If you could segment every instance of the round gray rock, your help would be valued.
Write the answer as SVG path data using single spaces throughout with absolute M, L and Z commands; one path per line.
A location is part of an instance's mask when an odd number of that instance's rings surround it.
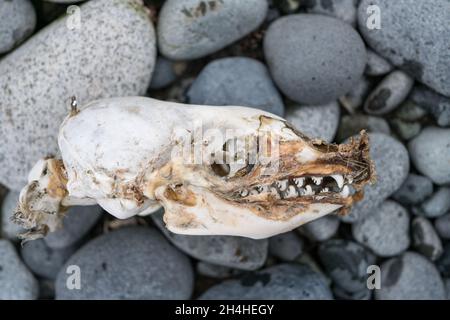
M 254 300 L 263 299 L 281 299 L 292 300 L 305 299 L 309 300 L 326 299 L 332 299 L 332 295 L 330 290 L 323 277 L 317 273 L 311 270 L 311 268 L 305 265 L 285 264 L 280 264 L 254 273 L 250 273 L 238 280 L 227 280 L 209 289 L 199 297 L 200 299 L 207 300 L 211 299 L 226 300 L 232 299 L 237 300 L 243 300 L 250 299 Z
M 230 268 L 228 267 L 212 264 L 205 262 L 201 261 L 197 263 L 196 268 L 197 273 L 200 275 L 212 278 L 221 279 L 228 278 L 239 275 L 243 272 L 242 270 Z
M 435 300 L 445 299 L 446 294 L 443 282 L 436 267 L 427 259 L 421 255 L 413 252 L 407 252 L 402 255 L 391 259 L 385 262 L 381 266 L 381 288 L 375 291 L 375 298 L 378 300 Z
M 434 183 L 442 185 L 450 183 L 450 129 L 447 129 L 435 127 L 425 127 L 419 135 L 409 142 L 408 147 L 412 162 L 416 168 L 423 174 L 431 179 Z
M 436 219 L 434 223 L 435 228 L 439 236 L 444 239 L 450 239 L 450 213 L 447 214 L 442 216 Z
M 265 19 L 268 7 L 267 0 L 213 0 L 209 1 L 197 0 L 166 0 L 158 15 L 158 44 L 160 52 L 167 58 L 175 60 L 186 60 L 200 58 L 221 49 L 246 35 L 257 28 Z
M 196 236 L 175 234 L 169 231 L 165 226 L 163 219 L 163 214 L 162 210 L 151 215 L 154 222 L 167 238 L 179 249 L 190 256 L 203 261 L 223 266 L 245 270 L 254 270 L 260 268 L 265 263 L 268 252 L 268 239 L 255 240 L 248 238 L 232 236 Z
M 155 229 L 140 227 L 126 227 L 103 235 L 89 242 L 73 255 L 63 267 L 57 277 L 55 286 L 57 299 L 189 299 L 193 289 L 193 271 L 189 259 L 169 244 Z M 81 290 L 69 290 L 66 285 L 72 273 L 66 273 L 67 268 L 74 265 L 79 266 L 81 275 Z
M 413 212 L 419 215 L 425 216 L 429 218 L 435 218 L 441 216 L 450 210 L 450 188 L 446 187 L 441 187 L 427 199 L 422 203 L 419 209 L 414 208 Z
M 384 75 L 392 71 L 393 67 L 388 61 L 379 55 L 375 52 L 369 49 L 367 51 L 367 58 L 368 58 L 366 67 L 365 72 L 366 75 L 373 76 L 379 76 Z
M 393 194 L 393 198 L 397 201 L 405 205 L 413 205 L 421 203 L 433 193 L 433 185 L 432 181 L 428 178 L 424 176 L 410 173 L 405 181 L 401 187 Z
M 0 54 L 4 53 L 11 50 L 33 33 L 36 25 L 36 14 L 32 3 L 28 0 L 0 0 Z
M 336 234 L 339 228 L 340 220 L 336 216 L 332 215 L 328 215 L 312 221 L 296 229 L 302 234 L 312 241 L 319 241 L 319 242 L 327 240 Z
M 295 128 L 311 138 L 319 138 L 327 142 L 332 142 L 335 135 L 339 124 L 340 110 L 339 104 L 336 102 L 332 102 L 328 104 L 319 106 L 293 106 L 287 109 L 286 116 L 285 115 L 286 120 L 292 124 Z
M 337 19 L 326 16 L 314 14 L 296 14 L 282 17 L 271 24 L 264 38 L 264 53 L 274 80 L 282 91 L 291 99 L 302 104 L 318 105 L 328 103 L 342 96 L 358 83 L 363 73 L 366 63 L 366 52 L 364 44 L 358 33 L 348 24 Z
M 296 233 L 291 231 L 281 234 L 269 238 L 269 253 L 273 256 L 283 261 L 289 262 L 293 261 L 300 256 L 303 252 L 303 242 L 296 234 Z
M 357 13 L 356 0 L 306 0 L 305 3 L 306 11 L 309 13 L 315 13 L 327 15 L 340 19 L 352 25 L 352 26 L 356 25 L 357 18 L 356 11 Z
M 410 74 L 419 81 L 433 88 L 444 95 L 450 96 L 450 57 L 448 53 L 450 49 L 449 39 L 450 35 L 450 2 L 446 0 L 398 0 L 394 1 L 388 0 L 362 0 L 359 5 L 358 16 L 359 29 L 369 46 L 392 63 Z M 381 29 L 369 29 L 367 25 L 370 14 L 367 13 L 367 8 L 373 5 L 378 6 L 381 13 Z
M 355 239 L 360 243 L 368 247 L 376 254 L 382 257 L 390 257 L 399 254 L 407 249 L 410 243 L 409 232 L 410 217 L 406 209 L 394 201 L 387 200 L 369 214 L 364 216 L 352 225 L 352 232 Z
M 38 283 L 30 271 L 26 267 L 20 259 L 13 245 L 7 240 L 0 239 L 0 300 L 21 300 L 38 299 Z
M 411 225 L 412 233 L 413 245 L 417 251 L 421 253 L 428 258 L 433 261 L 437 259 L 441 256 L 443 252 L 443 248 L 442 243 L 433 226 L 429 220 L 423 217 L 415 217 Z
M 211 105 L 227 105 L 244 106 L 256 108 L 264 110 L 280 116 L 284 116 L 284 106 L 282 98 L 272 81 L 266 66 L 257 60 L 244 57 L 232 57 L 230 58 L 224 58 L 212 61 L 204 68 L 192 84 L 187 93 L 188 102 L 192 104 Z
M 376 132 L 383 133 L 390 136 L 391 131 L 388 122 L 384 118 L 362 114 L 354 114 L 352 115 L 345 115 L 341 118 L 339 128 L 337 134 L 336 141 L 340 142 L 354 135 L 357 135 L 360 131 L 364 129 L 368 132 Z
M 87 2 L 81 6 L 82 24 L 79 29 L 68 30 L 66 18 L 56 20 L 0 61 L 0 86 L 2 90 L 0 97 L 0 135 L 3 141 L 0 145 L 0 182 L 13 190 L 19 190 L 25 185 L 29 169 L 41 158 L 57 153 L 57 136 L 60 124 L 68 113 L 70 96 L 76 96 L 80 106 L 96 99 L 115 96 L 144 95 L 149 84 L 156 56 L 155 37 L 152 23 L 143 6 L 136 0 L 100 0 Z
M 157 58 L 149 89 L 157 90 L 161 89 L 166 87 L 173 83 L 182 72 L 185 68 L 184 62 L 175 62 L 167 59 L 161 56 Z
M 10 240 L 15 242 L 19 240 L 18 235 L 26 231 L 18 225 L 19 224 L 14 223 L 11 219 L 18 204 L 20 193 L 13 191 L 8 192 L 1 205 L 0 215 L 1 221 L 1 236 L 9 239 Z

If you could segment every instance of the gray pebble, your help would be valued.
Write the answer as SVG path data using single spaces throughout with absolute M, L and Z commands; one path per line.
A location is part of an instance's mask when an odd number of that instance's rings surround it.
M 372 50 L 368 49 L 367 52 L 367 58 L 368 58 L 366 67 L 365 72 L 366 75 L 371 76 L 381 76 L 386 74 L 392 71 L 393 67 L 387 60 L 382 57 Z
M 325 104 L 337 99 L 349 91 L 359 82 L 366 64 L 366 52 L 364 44 L 358 33 L 349 25 L 337 19 L 326 16 L 314 14 L 296 14 L 282 17 L 271 24 L 264 37 L 264 53 L 274 80 L 282 91 L 291 99 L 302 104 L 317 105 Z
M 343 96 L 339 98 L 339 101 L 342 105 L 349 113 L 353 114 L 357 109 L 361 107 L 369 94 L 371 89 L 374 85 L 374 80 L 363 75 L 359 81 Z
M 435 127 L 425 127 L 421 133 L 408 143 L 408 147 L 412 162 L 418 171 L 431 179 L 435 183 L 440 185 L 450 183 L 450 156 L 450 129 L 446 129 Z
M 136 227 L 126 227 L 105 234 L 89 242 L 74 254 L 61 269 L 56 280 L 55 286 L 57 299 L 176 299 L 189 299 L 193 290 L 193 270 L 188 258 L 172 246 L 154 228 Z M 66 273 L 68 266 L 79 266 L 81 274 L 81 290 L 71 290 L 67 288 L 66 282 L 70 282 L 70 276 L 75 273 Z
M 0 54 L 4 53 L 11 50 L 25 40 L 28 36 L 32 34 L 36 25 L 36 14 L 32 3 L 28 0 L 0 0 Z
M 429 218 L 435 218 L 441 216 L 450 210 L 450 188 L 446 187 L 440 187 L 432 196 L 427 199 L 421 204 L 419 208 L 414 208 L 413 212 L 418 215 L 422 215 Z
M 282 98 L 271 79 L 266 66 L 257 60 L 244 57 L 232 57 L 230 58 L 224 58 L 212 61 L 202 70 L 189 89 L 187 93 L 188 100 L 190 104 L 213 105 L 230 105 L 251 107 L 261 109 L 275 114 L 280 116 L 284 116 L 284 106 Z
M 410 98 L 416 103 L 421 106 L 431 114 L 435 118 L 438 125 L 444 127 L 450 125 L 450 98 L 442 95 L 434 91 L 423 85 L 416 85 L 412 90 Z
M 32 272 L 41 277 L 54 280 L 67 259 L 71 256 L 75 249 L 74 247 L 69 247 L 62 249 L 53 249 L 48 247 L 43 239 L 38 239 L 36 240 L 26 242 L 21 249 L 21 255 L 24 262 Z
M 340 142 L 352 136 L 357 135 L 360 131 L 364 129 L 368 132 L 376 132 L 383 133 L 390 136 L 391 131 L 388 122 L 384 118 L 362 114 L 354 114 L 352 115 L 345 115 L 341 117 L 339 128 L 336 137 L 336 141 Z
M 433 185 L 432 181 L 428 178 L 424 176 L 412 173 L 410 173 L 400 188 L 394 193 L 392 197 L 397 201 L 405 205 L 413 205 L 421 203 L 433 193 Z
M 447 296 L 447 300 L 450 300 L 450 278 L 446 278 L 448 279 L 444 279 L 444 281 L 446 289 Z
M 310 222 L 298 228 L 298 231 L 302 234 L 306 236 L 309 240 L 321 242 L 327 240 L 335 235 L 339 228 L 340 220 L 336 216 L 332 215 L 328 215 Z
M 362 246 L 354 242 L 340 239 L 333 239 L 320 244 L 318 251 L 319 258 L 327 273 L 336 285 L 348 292 L 359 292 L 362 290 L 366 289 L 367 271 L 367 267 L 375 262 L 375 256 Z
M 364 216 L 352 225 L 352 232 L 355 239 L 360 243 L 366 246 L 379 256 L 384 257 L 390 257 L 399 254 L 407 249 L 410 245 L 409 230 L 410 218 L 407 210 L 397 203 L 391 200 L 387 200 L 369 214 Z
M 238 269 L 247 270 L 254 270 L 259 268 L 265 263 L 268 252 L 268 239 L 255 240 L 248 238 L 232 236 L 197 236 L 176 234 L 169 231 L 165 226 L 163 219 L 163 215 L 162 210 L 151 215 L 154 222 L 163 233 L 178 249 L 191 256 L 202 261 Z
M 337 286 L 335 286 L 332 288 L 334 296 L 338 299 L 343 300 L 371 300 L 373 291 L 367 288 L 360 291 L 354 292 L 348 292 L 345 290 Z
M 405 99 L 411 90 L 414 83 L 414 80 L 404 72 L 399 70 L 396 70 L 387 75 L 372 92 L 367 99 L 364 106 L 364 109 L 367 113 L 377 115 L 382 115 L 390 112 L 400 105 Z
M 414 248 L 428 258 L 433 261 L 437 259 L 442 255 L 443 251 L 442 243 L 439 237 L 433 227 L 430 221 L 423 217 L 415 217 L 411 225 L 411 229 L 413 244 Z
M 387 135 L 380 133 L 369 133 L 370 143 L 370 155 L 375 164 L 376 175 L 377 181 L 372 185 L 366 186 L 364 190 L 364 198 L 360 201 L 354 204 L 349 214 L 345 215 L 341 219 L 346 222 L 351 223 L 358 220 L 362 216 L 370 214 L 372 210 L 382 203 L 388 197 L 398 190 L 405 180 L 409 172 L 409 157 L 406 148 L 397 140 Z
M 446 0 L 425 1 L 421 0 L 362 0 L 359 5 L 358 16 L 359 29 L 369 46 L 396 66 L 402 69 L 411 75 L 417 80 L 429 86 L 435 90 L 450 97 L 450 57 L 448 53 L 450 49 L 448 40 L 450 36 L 450 2 Z M 370 29 L 371 25 L 369 17 L 372 13 L 367 13 L 367 8 L 372 5 L 377 5 L 381 14 L 381 24 L 380 29 Z
M 427 111 L 418 104 L 413 101 L 408 99 L 397 108 L 394 113 L 395 118 L 397 118 L 405 121 L 412 122 L 421 120 L 427 115 Z
M 273 256 L 283 261 L 288 262 L 294 261 L 297 258 L 303 253 L 303 242 L 293 231 L 281 234 L 269 238 L 269 253 Z
M 167 58 L 175 60 L 186 60 L 199 58 L 219 50 L 255 30 L 265 19 L 268 7 L 267 0 L 213 0 L 209 1 L 195 0 L 180 1 L 176 0 L 166 0 L 159 13 L 157 31 L 158 29 L 158 44 L 160 52 Z
M 317 106 L 292 106 L 287 109 L 285 118 L 289 122 L 299 131 L 312 138 L 319 138 L 327 142 L 332 142 L 335 135 L 339 124 L 340 110 L 339 104 L 336 102 L 332 102 L 325 105 Z
M 357 18 L 356 11 L 357 11 L 356 4 L 356 0 L 319 0 L 306 0 L 305 3 L 306 11 L 309 13 L 313 13 L 322 14 L 334 17 L 342 20 L 354 26 L 356 25 Z
M 181 62 L 177 62 L 171 61 L 161 56 L 160 55 L 157 59 L 149 88 L 155 90 L 161 89 L 166 87 L 173 83 L 184 70 L 185 68 L 185 64 Z
M 0 61 L 0 86 L 2 90 L 0 97 L 0 132 L 3 142 L 0 146 L 0 182 L 13 190 L 19 190 L 25 185 L 29 169 L 41 158 L 57 153 L 56 137 L 61 123 L 68 113 L 70 96 L 76 96 L 80 106 L 95 99 L 117 96 L 144 95 L 149 84 L 154 64 L 156 52 L 154 29 L 149 17 L 144 8 L 135 0 L 98 0 L 87 2 L 81 6 L 82 24 L 79 29 L 71 30 L 67 28 L 67 17 L 60 18 L 37 33 L 24 44 Z
M 441 273 L 443 277 L 448 278 L 450 277 L 450 243 L 447 242 L 444 246 L 444 250 L 442 255 L 441 256 L 436 262 L 436 264 L 440 273 Z
M 14 191 L 10 191 L 6 196 L 3 201 L 1 207 L 0 213 L 1 223 L 1 236 L 6 238 L 14 242 L 19 241 L 18 235 L 26 231 L 18 225 L 19 224 L 14 223 L 11 219 L 18 204 L 20 193 Z
M 26 267 L 20 259 L 13 245 L 7 240 L 0 239 L 0 300 L 24 300 L 37 299 L 38 295 L 38 283 L 30 271 Z
M 401 119 L 397 118 L 391 118 L 390 120 L 390 124 L 393 129 L 393 130 L 401 140 L 406 141 L 410 140 L 416 136 L 421 132 L 422 126 L 420 122 L 413 122 L 405 121 Z
M 58 249 L 69 247 L 77 244 L 89 231 L 97 222 L 103 214 L 103 209 L 99 206 L 79 206 L 75 207 L 71 207 L 64 218 L 62 228 L 48 234 L 44 239 L 45 243 L 51 248 Z
M 243 271 L 241 270 L 231 268 L 223 266 L 207 263 L 208 262 L 199 261 L 196 266 L 196 270 L 198 274 L 204 276 L 212 278 L 221 279 L 228 278 L 240 275 Z
M 445 290 L 443 282 L 436 267 L 428 259 L 417 253 L 411 252 L 407 252 L 402 255 L 388 260 L 381 265 L 381 288 L 375 291 L 375 298 L 378 300 L 436 300 L 445 299 Z
M 435 220 L 434 225 L 437 232 L 440 237 L 444 239 L 450 239 L 450 213 L 447 214 L 439 217 Z
M 308 266 L 300 264 L 281 264 L 256 272 L 247 274 L 238 280 L 227 280 L 209 289 L 199 297 L 204 300 L 214 299 L 225 300 L 231 299 L 238 300 L 278 299 L 295 300 L 301 299 L 308 300 L 317 300 L 332 299 L 331 291 L 321 275 L 313 271 Z

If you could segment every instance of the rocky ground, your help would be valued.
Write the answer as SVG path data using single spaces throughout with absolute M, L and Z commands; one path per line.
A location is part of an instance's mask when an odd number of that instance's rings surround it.
M 148 0 L 144 11 L 137 0 L 44 1 L 0 0 L 0 184 L 1 221 L 0 256 L 0 299 L 411 299 L 447 299 L 450 294 L 450 76 L 450 2 L 446 0 L 245 0 Z M 16 235 L 22 231 L 10 221 L 29 168 L 40 157 L 56 152 L 56 131 L 67 111 L 68 97 L 76 95 L 81 104 L 97 98 L 119 95 L 145 95 L 164 100 L 213 105 L 242 105 L 263 109 L 284 117 L 305 134 L 331 142 L 344 142 L 364 128 L 370 132 L 371 152 L 377 171 L 377 184 L 366 188 L 365 198 L 346 216 L 329 215 L 290 232 L 262 240 L 225 236 L 187 236 L 174 234 L 165 229 L 161 211 L 149 217 L 117 221 L 97 206 L 71 208 L 64 221 L 64 229 L 21 246 Z M 82 5 L 80 28 L 71 28 L 64 16 L 68 3 Z M 381 289 L 371 290 L 367 287 L 368 269 L 373 264 L 381 269 Z M 378 5 L 382 28 L 373 30 L 367 27 L 369 5 Z M 67 280 L 73 264 L 81 269 L 81 290 L 69 290 Z

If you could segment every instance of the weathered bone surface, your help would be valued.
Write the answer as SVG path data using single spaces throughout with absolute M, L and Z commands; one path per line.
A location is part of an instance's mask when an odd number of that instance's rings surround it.
M 128 97 L 95 101 L 78 110 L 74 109 L 61 125 L 58 141 L 62 159 L 50 158 L 39 161 L 29 174 L 29 184 L 22 190 L 15 220 L 30 231 L 21 236 L 26 240 L 42 237 L 59 227 L 66 208 L 75 205 L 89 205 L 97 203 L 114 216 L 121 219 L 136 215 L 148 215 L 163 205 L 165 209 L 164 221 L 171 232 L 194 235 L 234 235 L 255 238 L 263 238 L 287 231 L 339 209 L 344 214 L 354 201 L 361 198 L 363 185 L 374 180 L 374 168 L 369 156 L 368 136 L 362 131 L 360 138 L 344 145 L 328 144 L 319 140 L 312 140 L 294 129 L 283 119 L 260 110 L 242 107 L 221 107 L 185 105 L 140 97 Z

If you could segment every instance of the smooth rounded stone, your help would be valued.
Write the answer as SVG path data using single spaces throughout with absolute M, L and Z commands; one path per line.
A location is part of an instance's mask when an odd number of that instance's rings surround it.
M 43 0 L 46 1 L 55 3 L 59 3 L 66 4 L 75 3 L 80 2 L 85 0 Z
M 439 217 L 434 221 L 434 225 L 437 232 L 440 237 L 444 239 L 450 239 L 450 212 L 447 214 Z
M 443 277 L 448 278 L 450 277 L 450 243 L 447 242 L 444 246 L 444 250 L 442 255 L 441 256 L 436 262 L 436 266 L 437 266 L 439 271 Z
M 429 178 L 435 183 L 441 185 L 450 183 L 450 156 L 450 129 L 446 129 L 435 127 L 425 127 L 421 133 L 408 143 L 408 147 L 412 162 L 417 170 Z
M 360 291 L 354 292 L 348 292 L 338 286 L 334 286 L 333 289 L 333 293 L 336 298 L 342 300 L 371 300 L 372 296 L 372 290 L 368 289 L 367 288 Z
M 381 76 L 386 74 L 392 71 L 393 67 L 387 60 L 382 57 L 372 50 L 368 49 L 367 52 L 367 63 L 365 71 L 365 74 L 369 76 Z
M 36 25 L 36 14 L 32 3 L 28 0 L 0 0 L 0 54 L 4 53 L 12 49 L 25 40 L 28 36 L 32 34 Z
M 187 93 L 188 102 L 192 104 L 211 105 L 231 105 L 252 107 L 264 110 L 280 116 L 284 116 L 284 106 L 282 98 L 270 77 L 267 67 L 262 63 L 255 59 L 243 57 L 229 57 L 215 60 L 209 63 L 201 72 L 192 84 Z
M 381 204 L 382 202 L 399 189 L 407 177 L 409 172 L 409 158 L 408 153 L 404 145 L 397 140 L 389 136 L 382 133 L 369 133 L 370 143 L 370 154 L 373 161 L 374 161 L 377 181 L 373 185 L 369 185 L 364 188 L 364 198 L 353 205 L 349 214 L 341 217 L 342 221 L 349 223 L 357 221 L 360 217 L 371 214 L 371 211 Z
M 422 128 L 422 124 L 419 122 L 410 122 L 402 120 L 398 118 L 391 118 L 390 120 L 390 124 L 393 129 L 393 130 L 401 140 L 406 141 L 410 140 L 416 136 L 420 133 Z
M 415 205 L 421 203 L 433 193 L 433 185 L 432 181 L 428 178 L 424 176 L 412 173 L 410 173 L 402 185 L 392 196 L 394 199 L 404 205 Z
M 37 299 L 39 290 L 37 281 L 32 274 L 26 267 L 20 259 L 12 243 L 7 240 L 0 239 L 0 300 L 26 300 Z
M 47 246 L 43 239 L 38 239 L 36 240 L 26 242 L 21 249 L 21 255 L 24 262 L 32 272 L 39 276 L 49 279 L 55 279 L 58 273 L 68 258 L 72 255 L 75 250 L 75 247 L 69 247 L 62 249 L 53 249 Z
M 75 245 L 88 233 L 97 222 L 103 214 L 103 209 L 99 206 L 76 206 L 69 209 L 63 220 L 63 224 L 62 228 L 48 234 L 44 239 L 45 243 L 51 248 L 56 249 L 61 249 Z
M 199 299 L 206 300 L 214 299 L 217 300 L 257 300 L 261 299 L 288 300 L 296 300 L 300 299 L 309 300 L 324 300 L 332 299 L 332 295 L 330 290 L 323 277 L 319 274 L 315 272 L 308 266 L 300 264 L 279 264 L 272 267 L 256 272 L 248 274 L 240 279 L 228 280 L 212 287 L 200 296 Z
M 0 97 L 0 135 L 3 141 L 0 145 L 0 182 L 13 190 L 20 190 L 26 183 L 26 178 L 30 169 L 39 159 L 57 153 L 57 134 L 62 121 L 68 114 L 70 97 L 76 95 L 79 107 L 94 99 L 118 96 L 144 95 L 149 84 L 154 65 L 156 52 L 154 28 L 145 8 L 136 0 L 98 0 L 87 2 L 80 6 L 82 25 L 77 29 L 71 30 L 66 26 L 72 24 L 71 15 L 57 20 L 43 29 L 14 51 L 0 61 L 0 86 L 2 90 Z
M 163 219 L 163 214 L 162 210 L 151 215 L 153 221 L 173 245 L 188 255 L 201 261 L 208 262 L 214 264 L 244 270 L 255 270 L 263 266 L 266 260 L 268 253 L 268 239 L 255 240 L 248 238 L 232 236 L 204 236 L 182 235 L 170 232 L 165 226 Z
M 446 278 L 448 279 L 444 279 L 445 286 L 447 295 L 447 300 L 450 300 L 450 278 Z
M 406 98 L 413 87 L 414 81 L 411 77 L 404 72 L 399 70 L 396 70 L 387 75 L 372 92 L 367 99 L 364 105 L 364 109 L 367 113 L 375 115 L 383 115 L 389 113 L 400 105 Z
M 348 292 L 358 292 L 366 288 L 367 274 L 367 267 L 375 262 L 375 256 L 362 246 L 355 242 L 341 239 L 333 239 L 325 242 L 320 245 L 318 251 L 319 258 L 327 273 L 331 278 L 335 284 Z
M 434 91 L 423 85 L 416 85 L 413 89 L 410 96 L 411 100 L 413 101 L 422 107 L 427 111 L 435 118 L 438 125 L 444 127 L 450 125 L 450 98 L 442 95 Z
M 356 110 L 362 106 L 374 85 L 374 80 L 364 75 L 363 75 L 359 81 L 343 96 L 339 98 L 339 101 L 344 108 L 350 113 L 353 114 Z
M 433 261 L 437 259 L 442 255 L 443 251 L 442 243 L 433 226 L 429 220 L 423 217 L 417 217 L 412 221 L 411 228 L 412 240 L 414 248 L 428 258 Z
M 283 261 L 289 262 L 293 261 L 300 256 L 303 252 L 303 241 L 296 235 L 293 231 L 281 234 L 269 238 L 269 254 Z
M 325 105 L 317 106 L 292 106 L 287 109 L 285 119 L 295 127 L 295 128 L 311 138 L 319 138 L 327 142 L 332 142 L 335 135 L 339 124 L 340 112 L 340 108 L 338 102 L 332 102 Z
M 274 80 L 282 92 L 291 99 L 299 103 L 311 105 L 318 105 L 325 104 L 337 99 L 352 89 L 360 80 L 366 64 L 366 52 L 364 44 L 358 33 L 348 24 L 340 20 L 327 16 L 315 14 L 296 14 L 282 17 L 271 24 L 266 33 L 263 44 L 265 57 Z
M 155 90 L 161 89 L 166 87 L 173 83 L 183 72 L 186 66 L 183 62 L 175 62 L 167 59 L 161 56 L 160 55 L 157 59 L 149 88 Z
M 375 291 L 375 298 L 378 300 L 438 300 L 445 299 L 445 290 L 443 282 L 439 273 L 434 264 L 420 254 L 412 252 L 406 252 L 398 257 L 392 258 L 384 262 L 381 266 L 381 288 Z
M 159 13 L 157 30 L 158 34 L 158 44 L 161 54 L 170 59 L 177 60 L 188 60 L 203 57 L 219 50 L 241 38 L 253 31 L 264 21 L 268 8 L 268 0 L 213 0 L 209 1 L 197 0 L 166 0 Z
M 339 227 L 340 221 L 336 216 L 328 215 L 310 222 L 302 226 L 297 229 L 301 234 L 305 236 L 312 241 L 316 241 L 321 242 L 327 240 L 335 235 Z
M 164 238 L 156 229 L 144 227 L 125 227 L 102 235 L 86 244 L 71 257 L 59 272 L 55 285 L 57 299 L 186 299 L 190 299 L 193 289 L 193 271 L 189 259 L 167 242 Z M 73 265 L 80 267 L 81 277 L 80 290 L 71 290 L 66 286 L 74 272 L 66 273 L 68 267 Z
M 446 187 L 440 187 L 432 196 L 427 199 L 421 204 L 420 208 L 414 208 L 413 212 L 418 215 L 422 215 L 429 218 L 435 218 L 441 216 L 450 210 L 450 188 Z
M 342 20 L 354 26 L 356 25 L 357 19 L 356 10 L 357 12 L 356 0 L 306 0 L 304 5 L 308 13 L 313 13 L 322 14 L 334 17 Z
M 212 278 L 221 279 L 233 277 L 240 275 L 243 271 L 241 270 L 231 268 L 223 266 L 212 264 L 205 262 L 201 261 L 197 263 L 196 268 L 197 273 L 200 275 Z
M 336 135 L 336 141 L 340 142 L 350 137 L 358 134 L 361 130 L 365 130 L 368 132 L 376 132 L 383 133 L 390 136 L 391 131 L 388 122 L 384 118 L 362 114 L 354 114 L 352 115 L 345 115 L 341 117 L 339 128 Z
M 403 103 L 395 110 L 394 114 L 395 118 L 401 119 L 401 120 L 410 122 L 419 121 L 423 119 L 427 114 L 427 111 L 416 103 L 410 99 L 408 99 Z
M 7 193 L 7 194 L 2 203 L 0 212 L 1 222 L 1 227 L 0 231 L 1 236 L 6 238 L 14 242 L 19 241 L 18 235 L 26 231 L 18 225 L 19 224 L 14 223 L 11 219 L 17 206 L 20 194 L 19 192 L 11 191 Z
M 364 216 L 352 225 L 352 229 L 353 237 L 360 243 L 371 249 L 376 255 L 383 257 L 389 257 L 397 255 L 406 250 L 410 246 L 409 229 L 410 219 L 409 214 L 405 208 L 393 201 L 387 200 L 369 214 Z
M 417 80 L 429 86 L 442 94 L 450 96 L 450 56 L 448 52 L 450 48 L 448 40 L 450 36 L 450 2 L 446 0 L 400 0 L 396 1 L 386 0 L 362 0 L 359 5 L 358 14 L 359 29 L 369 46 L 396 66 L 402 69 L 411 75 Z M 367 13 L 367 8 L 373 5 L 379 6 L 381 24 L 380 29 L 370 29 L 371 15 Z

